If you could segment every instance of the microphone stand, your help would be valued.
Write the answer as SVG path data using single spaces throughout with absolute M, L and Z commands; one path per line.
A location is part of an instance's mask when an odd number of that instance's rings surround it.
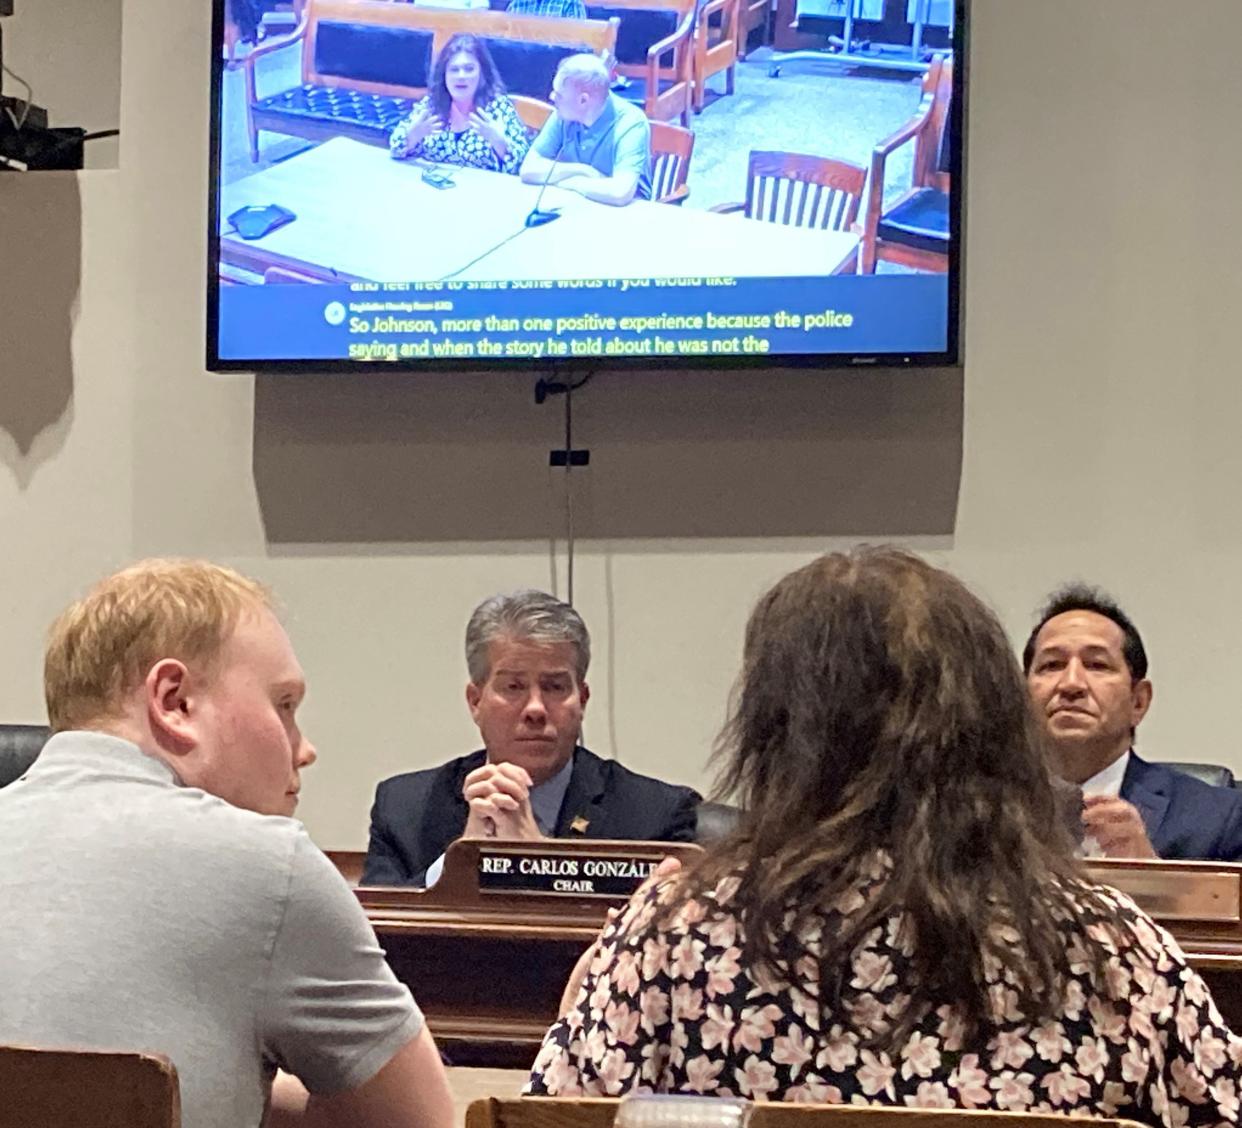
M 527 229 L 535 228 L 549 223 L 559 218 L 561 210 L 558 206 L 543 211 L 540 207 L 541 201 L 564 148 L 563 141 L 548 169 L 536 198 L 534 206 L 525 218 L 524 225 Z

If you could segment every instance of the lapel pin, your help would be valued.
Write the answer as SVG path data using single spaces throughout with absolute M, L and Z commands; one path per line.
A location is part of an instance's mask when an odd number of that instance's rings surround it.
M 572 820 L 570 826 L 571 831 L 578 834 L 585 834 L 589 825 L 589 821 L 584 817 L 579 815 Z

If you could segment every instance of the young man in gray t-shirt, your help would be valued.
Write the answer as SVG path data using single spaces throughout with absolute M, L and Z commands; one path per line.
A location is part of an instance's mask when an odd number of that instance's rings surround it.
M 303 769 L 316 758 L 295 717 L 306 688 L 301 670 L 263 588 L 228 569 L 197 562 L 146 561 L 109 578 L 64 613 L 53 627 L 46 657 L 45 688 L 54 735 L 30 771 L 0 793 L 0 1042 L 150 1051 L 168 1054 L 179 1072 L 184 1128 L 256 1128 L 263 1118 L 278 1067 L 302 1082 L 278 1085 L 276 1104 L 318 1123 L 449 1128 L 453 1114 L 444 1071 L 420 1011 L 387 966 L 372 930 L 350 889 L 292 816 Z

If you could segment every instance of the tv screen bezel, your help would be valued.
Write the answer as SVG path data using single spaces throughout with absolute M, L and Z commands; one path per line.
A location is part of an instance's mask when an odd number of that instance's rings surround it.
M 220 275 L 220 240 L 219 235 L 221 184 L 222 87 L 226 63 L 223 52 L 225 0 L 212 0 L 207 232 L 207 274 L 205 367 L 211 373 L 357 373 L 377 368 L 414 372 L 457 371 L 565 372 L 606 370 L 804 368 L 823 369 L 961 367 L 964 362 L 963 256 L 965 237 L 966 106 L 968 94 L 970 0 L 954 0 L 954 24 L 951 45 L 954 62 L 949 124 L 954 140 L 949 156 L 951 184 L 946 343 L 944 351 L 856 353 L 850 352 L 691 356 L 655 358 L 592 355 L 560 358 L 402 358 L 380 361 L 349 359 L 226 359 L 219 356 Z

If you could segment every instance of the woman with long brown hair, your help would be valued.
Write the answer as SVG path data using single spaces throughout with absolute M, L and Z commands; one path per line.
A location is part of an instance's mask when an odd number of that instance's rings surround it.
M 1085 1112 L 1133 1117 L 1172 1127 L 1237 1120 L 1242 1043 L 1225 1028 L 1202 981 L 1170 938 L 1127 899 L 1084 878 L 1057 806 L 1019 669 L 1000 623 L 959 581 L 913 556 L 888 548 L 825 556 L 784 578 L 758 603 L 747 628 L 742 673 L 720 749 L 721 793 L 741 799 L 740 828 L 701 864 L 638 895 L 604 933 L 574 1003 L 548 1033 L 532 1075 L 530 1093 L 616 1095 L 637 1089 L 788 1100 Z
M 420 158 L 439 163 L 516 174 L 529 148 L 529 139 L 485 42 L 472 34 L 458 33 L 450 38 L 437 57 L 432 68 L 427 94 L 412 107 L 411 113 L 394 128 L 389 138 L 390 153 L 395 158 Z

